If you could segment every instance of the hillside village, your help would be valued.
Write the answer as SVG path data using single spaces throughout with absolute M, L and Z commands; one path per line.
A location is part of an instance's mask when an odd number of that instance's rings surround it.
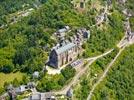
M 88 44 L 93 41 L 95 30 L 98 36 L 100 34 L 98 29 L 99 29 L 105 32 L 106 30 L 102 27 L 107 27 L 110 22 L 113 19 L 108 16 L 112 16 L 113 4 L 112 0 L 107 0 L 99 11 L 98 13 L 96 9 L 91 13 L 95 13 L 95 16 L 93 16 L 94 23 L 89 26 L 84 27 L 84 25 L 83 25 L 79 27 L 74 27 L 69 24 L 65 24 L 56 29 L 52 28 L 51 32 L 48 27 L 45 29 L 50 31 L 51 33 L 48 40 L 46 38 L 47 36 L 44 38 L 48 41 L 44 43 L 42 43 L 43 45 L 44 46 L 38 45 L 38 48 L 42 50 L 47 55 L 47 59 L 43 62 L 43 67 L 40 68 L 40 70 L 35 69 L 30 71 L 32 72 L 26 76 L 30 79 L 27 79 L 25 76 L 23 80 L 27 82 L 23 83 L 20 84 L 15 86 L 14 83 L 16 82 L 12 82 L 9 84 L 4 84 L 5 86 L 5 93 L 4 93 L 0 96 L 0 100 L 6 100 L 7 97 L 11 99 L 12 100 L 75 100 L 74 97 L 76 97 L 76 90 L 75 86 L 79 86 L 82 82 L 81 81 L 84 77 L 85 74 L 90 75 L 86 73 L 89 69 L 89 66 L 95 62 L 97 60 L 102 57 L 109 55 L 113 52 L 118 48 L 119 52 L 129 45 L 133 44 L 134 42 L 134 33 L 132 29 L 131 30 L 131 25 L 130 18 L 134 16 L 133 15 L 127 8 L 124 9 L 120 12 L 123 16 L 123 32 L 124 36 L 123 38 L 121 37 L 122 40 L 116 41 L 120 43 L 115 45 L 118 47 L 113 46 L 111 49 L 107 49 L 101 52 L 97 53 L 96 54 L 95 56 L 87 57 L 87 54 L 84 53 L 91 50 L 89 50 L 90 45 Z M 72 0 L 70 3 L 72 4 L 75 10 L 82 14 L 86 12 L 88 3 L 88 0 Z M 95 83 L 92 85 L 97 84 L 98 80 L 94 80 L 95 79 L 99 77 L 99 70 L 98 73 L 96 73 L 90 72 L 93 76 L 93 82 Z M 18 18 L 21 16 L 25 17 L 30 15 L 33 11 L 33 9 L 27 11 L 19 15 Z M 116 4 L 126 5 L 124 4 L 128 1 L 124 0 L 118 0 Z M 87 100 L 89 100 L 91 94 L 92 96 L 92 91 L 93 89 L 91 88 L 90 94 L 86 96 L 88 96 Z M 53 39 L 53 44 L 46 43 L 52 41 Z M 30 50 L 34 53 L 34 48 Z M 28 68 L 24 66 L 25 70 L 28 70 Z M 103 38 L 99 36 L 99 39 L 103 39 Z M 14 25 L 17 21 L 14 24 L 14 22 L 10 25 Z M 37 42 L 42 42 L 42 39 Z M 104 48 L 106 44 L 103 44 L 102 47 L 104 46 Z M 95 51 L 95 48 L 90 51 Z M 104 74 L 107 73 L 104 69 Z M 39 34 L 36 36 L 40 35 L 39 37 L 43 36 Z M 44 48 L 44 47 L 50 45 L 49 46 L 49 47 Z M 32 64 L 36 66 L 37 63 Z M 35 24 L 34 20 L 33 22 L 30 22 Z M 30 27 L 36 27 L 34 25 Z M 86 82 L 86 80 L 84 84 L 88 84 Z M 32 37 L 30 39 L 34 38 L 36 37 Z M 112 42 L 113 38 L 111 37 Z M 16 66 L 20 66 L 18 65 L 16 64 Z M 91 81 L 92 83 L 92 79 L 91 77 Z M 41 65 L 42 67 L 42 64 L 38 64 Z M 93 43 L 92 46 L 94 46 Z M 2 29 L 4 28 L 3 26 Z M 43 60 L 45 59 L 40 59 Z M 57 84 L 54 83 L 56 82 Z
M 56 46 L 52 48 L 51 52 L 49 56 L 49 60 L 48 65 L 49 65 L 55 68 L 58 68 L 64 65 L 65 64 L 70 63 L 78 58 L 78 55 L 82 54 L 82 45 L 85 41 L 86 43 L 86 40 L 90 38 L 90 31 L 85 29 L 86 28 L 84 28 L 77 30 L 77 31 L 73 36 L 68 39 L 70 40 L 64 39 L 65 37 L 63 36 L 67 33 L 64 33 L 68 30 L 69 30 L 69 26 L 65 26 L 68 27 L 68 28 L 65 28 L 58 30 L 56 34 L 58 38 L 60 35 L 60 43 L 56 44 Z

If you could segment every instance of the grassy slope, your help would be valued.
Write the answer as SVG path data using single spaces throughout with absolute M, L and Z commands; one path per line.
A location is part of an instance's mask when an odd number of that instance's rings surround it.
M 8 74 L 0 73 L 0 88 L 3 88 L 5 82 L 10 82 L 14 80 L 16 77 L 18 81 L 21 81 L 24 74 L 19 72 L 16 73 L 12 73 Z

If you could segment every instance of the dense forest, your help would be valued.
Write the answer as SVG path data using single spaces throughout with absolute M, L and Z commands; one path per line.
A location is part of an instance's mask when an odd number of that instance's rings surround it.
M 126 49 L 119 58 L 114 65 L 110 71 L 108 75 L 104 81 L 104 82 L 101 83 L 98 87 L 94 93 L 94 95 L 92 99 L 93 100 L 102 100 L 107 99 L 111 98 L 109 99 L 120 100 L 125 100 L 123 99 L 132 100 L 134 97 L 134 84 L 133 86 L 134 80 L 134 71 L 133 73 L 134 66 L 133 61 L 134 63 L 134 45 L 131 46 L 127 48 Z

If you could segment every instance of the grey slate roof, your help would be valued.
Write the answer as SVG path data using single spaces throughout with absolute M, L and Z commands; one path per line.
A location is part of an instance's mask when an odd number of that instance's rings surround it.
M 19 87 L 15 88 L 15 92 L 19 94 L 20 93 L 24 93 L 22 92 L 26 91 L 26 85 L 22 85 Z
M 37 71 L 36 70 L 33 74 L 34 79 L 35 78 L 38 78 L 39 76 L 39 72 Z
M 32 100 L 41 100 L 41 94 L 33 94 L 32 97 L 31 95 L 29 99 Z
M 59 29 L 58 32 L 61 33 L 68 31 L 64 28 L 63 29 Z
M 66 45 L 61 47 L 57 49 L 55 49 L 56 53 L 59 54 L 60 54 L 70 49 L 75 46 L 77 45 L 73 43 L 70 43 L 66 44 Z

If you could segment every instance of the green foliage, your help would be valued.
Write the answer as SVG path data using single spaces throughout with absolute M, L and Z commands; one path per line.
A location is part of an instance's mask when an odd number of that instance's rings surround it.
M 35 5 L 39 6 L 40 4 L 41 3 L 37 0 L 19 0 L 21 1 L 15 0 L 1 0 L 0 7 L 0 27 L 2 24 L 6 24 L 7 20 L 6 20 L 8 15 L 16 12 L 22 10 L 30 8 L 35 8 Z
M 64 86 L 67 81 L 63 75 L 62 75 L 60 79 L 58 80 L 58 84 L 62 86 Z
M 134 86 L 132 85 L 134 81 L 133 74 L 134 76 L 133 70 L 134 66 L 133 65 L 134 59 L 133 54 L 134 56 L 134 45 L 131 46 L 126 49 L 128 50 L 125 50 L 116 62 L 110 71 L 110 73 L 109 73 L 107 78 L 106 78 L 105 82 L 104 82 L 98 86 L 98 87 L 95 92 L 94 97 L 95 100 L 104 100 L 104 98 L 120 100 L 122 99 L 123 100 L 125 99 L 130 100 L 134 99 Z
M 61 87 L 58 83 L 58 82 L 62 77 L 62 75 L 55 75 L 49 76 L 51 75 L 47 75 L 45 76 L 44 76 L 38 84 L 37 89 L 40 91 L 48 91 L 60 89 Z
M 4 88 L 0 88 L 0 94 L 1 94 L 5 92 Z
M 65 67 L 67 68 L 61 70 L 62 75 L 64 76 L 66 80 L 68 80 L 73 77 L 74 77 L 74 76 L 76 72 L 76 71 L 73 67 L 69 66 Z
M 57 90 L 61 88 L 63 86 L 69 81 L 70 81 L 70 79 L 74 77 L 76 70 L 73 68 L 69 66 L 68 66 L 60 72 L 62 73 L 58 75 L 54 75 L 50 76 L 52 75 L 47 75 L 42 78 L 37 87 L 38 90 L 41 91 L 46 91 Z
M 47 59 L 47 52 L 51 50 L 50 49 L 55 43 L 55 41 L 51 39 L 51 36 L 53 32 L 57 29 L 61 28 L 66 25 L 68 25 L 72 27 L 72 28 L 81 27 L 85 27 L 90 23 L 88 23 L 90 19 L 86 14 L 84 15 L 79 13 L 74 10 L 72 5 L 69 0 L 49 0 L 38 9 L 29 16 L 23 19 L 19 22 L 9 26 L 7 28 L 0 31 L 0 71 L 3 72 L 11 72 L 15 69 L 25 72 L 29 73 L 33 73 L 35 71 L 39 71 L 43 68 L 44 63 Z M 49 46 L 47 50 L 42 49 L 46 46 Z M 18 6 L 20 6 L 19 2 L 18 1 Z M 44 0 L 40 2 L 45 2 L 45 0 Z M 14 1 L 14 5 L 15 3 L 17 1 Z M 8 1 L 5 1 L 5 2 L 9 2 Z M 24 1 L 21 2 L 25 2 L 25 0 Z M 9 1 L 10 2 L 12 2 L 13 1 Z
M 19 80 L 18 82 L 17 78 L 15 78 L 12 83 L 15 87 L 18 87 L 19 85 Z
M 133 7 L 134 1 L 132 0 L 130 0 L 126 1 L 126 3 L 125 8 L 126 6 L 131 13 L 132 14 L 134 15 L 134 11 L 133 13 L 134 9 L 134 5 Z
M 115 47 L 116 44 L 120 41 L 124 34 L 123 23 L 124 17 L 119 11 L 115 11 L 111 14 L 113 15 L 108 16 L 108 20 L 109 19 L 107 24 L 102 24 L 104 25 L 100 28 L 94 27 L 91 29 L 91 36 L 89 40 L 87 41 L 87 45 L 86 50 L 84 56 L 87 57 L 102 53 L 109 49 L 113 47 Z
M 87 98 L 90 88 L 88 81 L 89 80 L 83 79 L 81 83 L 80 83 L 82 87 L 81 88 L 81 93 L 84 95 L 81 95 L 79 99 L 82 100 Z
M 134 32 L 134 17 L 131 17 L 130 20 L 130 24 L 132 32 Z
M 25 75 L 22 77 L 22 81 L 19 83 L 23 84 L 27 84 L 29 81 L 28 77 Z
M 89 68 L 85 74 L 82 78 L 80 83 L 80 87 L 79 85 L 74 88 L 78 88 L 76 87 L 80 88 L 77 90 L 77 89 L 73 92 L 75 92 L 75 98 L 77 98 L 79 100 L 87 99 L 87 97 L 89 93 L 89 92 L 92 87 L 96 82 L 100 76 L 101 74 L 102 76 L 102 74 L 112 59 L 115 57 L 119 50 L 117 49 L 119 48 L 115 48 L 111 53 L 95 61 Z

